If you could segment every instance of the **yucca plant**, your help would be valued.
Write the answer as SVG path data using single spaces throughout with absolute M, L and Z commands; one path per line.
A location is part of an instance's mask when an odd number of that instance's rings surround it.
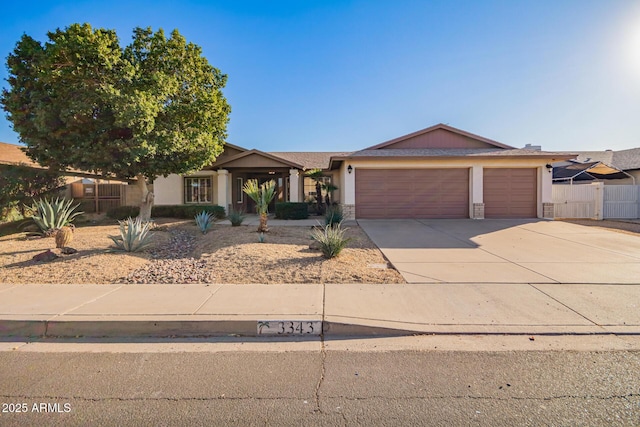
M 73 212 L 81 204 L 79 203 L 72 207 L 73 200 L 62 199 L 56 198 L 55 201 L 46 199 L 36 200 L 30 208 L 33 213 L 32 219 L 45 236 L 51 236 L 59 229 L 72 223 L 75 218 L 84 212 Z
M 152 224 L 149 222 L 143 222 L 138 216 L 135 220 L 130 217 L 124 221 L 119 221 L 119 226 L 120 236 L 108 236 L 112 239 L 116 246 L 115 251 L 137 252 L 142 250 L 153 244 L 150 240 L 152 236 L 151 228 Z
M 244 211 L 231 209 L 229 212 L 228 217 L 229 221 L 230 221 L 232 226 L 240 226 L 245 218 L 245 216 Z
M 268 232 L 267 224 L 268 206 L 275 196 L 275 181 L 271 180 L 260 185 L 256 179 L 250 179 L 245 184 L 242 191 L 247 194 L 256 204 L 257 213 L 260 215 L 260 222 L 257 232 Z
M 340 253 L 346 246 L 350 239 L 345 237 L 344 232 L 349 229 L 341 229 L 341 223 L 338 223 L 332 226 L 328 224 L 323 227 L 314 228 L 311 234 L 311 238 L 319 242 L 321 251 L 324 257 L 328 259 L 338 256 Z
M 195 216 L 195 220 L 196 224 L 202 232 L 204 234 L 206 234 L 213 224 L 214 220 L 214 217 L 212 213 L 206 211 L 202 211 Z

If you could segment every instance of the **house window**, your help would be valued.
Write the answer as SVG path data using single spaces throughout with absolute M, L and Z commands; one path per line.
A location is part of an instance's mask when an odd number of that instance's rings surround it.
M 243 203 L 244 199 L 244 194 L 243 187 L 244 185 L 243 178 L 236 178 L 236 183 L 237 203 Z
M 185 189 L 184 199 L 185 203 L 211 203 L 212 199 L 212 185 L 211 178 L 194 178 L 184 178 L 184 191 Z
M 305 202 L 310 202 L 308 201 L 315 202 L 316 200 L 316 180 L 309 177 L 304 177 L 304 190 Z M 320 182 L 321 186 L 331 183 L 331 176 L 324 176 L 320 178 Z M 323 195 L 325 194 L 323 191 Z

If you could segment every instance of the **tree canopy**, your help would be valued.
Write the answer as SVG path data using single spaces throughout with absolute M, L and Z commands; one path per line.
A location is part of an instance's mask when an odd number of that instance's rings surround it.
M 161 29 L 155 32 L 148 28 L 134 28 L 131 44 L 122 47 L 114 30 L 94 29 L 88 24 L 73 24 L 65 29 L 48 32 L 48 41 L 44 44 L 24 34 L 7 60 L 9 89 L 3 90 L 1 102 L 14 129 L 26 147 L 27 155 L 44 166 L 57 170 L 73 168 L 124 179 L 138 177 L 138 181 L 197 170 L 210 163 L 222 152 L 230 108 L 222 92 L 228 77 L 209 64 L 200 47 L 188 41 L 175 29 L 168 38 Z

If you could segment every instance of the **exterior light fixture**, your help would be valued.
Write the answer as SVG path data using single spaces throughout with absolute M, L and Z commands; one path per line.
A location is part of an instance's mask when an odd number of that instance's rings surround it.
M 547 169 L 549 173 L 551 173 L 553 168 L 554 167 L 550 164 L 546 164 L 545 166 Z
M 350 165 L 348 165 L 347 169 L 349 174 L 351 174 L 353 170 L 353 167 Z

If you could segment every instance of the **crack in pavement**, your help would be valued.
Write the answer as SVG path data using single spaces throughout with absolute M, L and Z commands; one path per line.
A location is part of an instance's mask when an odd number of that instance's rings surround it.
M 320 377 L 316 386 L 315 395 L 315 406 L 316 404 L 315 412 L 322 413 L 320 401 L 320 389 L 324 381 L 325 374 L 326 370 L 326 358 L 327 354 L 325 344 L 324 334 L 326 298 L 326 284 L 323 284 L 323 291 L 322 318 L 320 338 L 321 348 L 320 352 L 321 354 L 321 358 Z

